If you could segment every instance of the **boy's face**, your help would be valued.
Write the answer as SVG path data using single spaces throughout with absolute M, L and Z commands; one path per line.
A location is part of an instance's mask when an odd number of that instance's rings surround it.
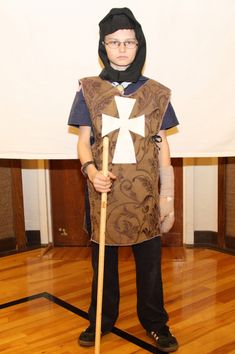
M 104 43 L 107 55 L 110 62 L 110 66 L 117 70 L 122 71 L 127 69 L 130 64 L 134 61 L 138 47 L 138 43 L 136 39 L 135 32 L 133 29 L 121 29 L 117 31 L 110 34 L 106 35 L 104 39 Z

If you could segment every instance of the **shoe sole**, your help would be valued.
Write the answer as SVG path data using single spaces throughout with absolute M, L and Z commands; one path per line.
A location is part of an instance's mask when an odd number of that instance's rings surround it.
M 83 347 L 90 347 L 95 346 L 95 342 L 90 342 L 79 340 L 78 341 L 79 345 Z
M 175 345 L 170 348 L 164 348 L 159 345 L 158 344 L 154 338 L 153 339 L 152 335 L 147 332 L 146 333 L 154 342 L 156 346 L 156 348 L 163 352 L 168 353 L 173 352 L 178 350 L 179 346 L 178 344 Z
M 80 346 L 85 347 L 91 347 L 95 346 L 95 340 L 93 341 L 85 341 L 78 339 L 78 342 Z M 101 334 L 101 340 L 103 336 L 108 334 L 111 332 L 105 332 Z

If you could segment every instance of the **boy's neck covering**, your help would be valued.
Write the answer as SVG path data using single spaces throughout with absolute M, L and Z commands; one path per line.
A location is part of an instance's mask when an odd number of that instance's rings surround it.
M 104 65 L 104 69 L 102 71 L 99 76 L 105 80 L 120 82 L 126 81 L 131 82 L 136 82 L 141 74 L 144 65 L 146 54 L 146 43 L 144 35 L 141 26 L 137 21 L 134 16 L 132 12 L 127 8 L 114 8 L 99 22 L 100 32 L 99 48 L 98 50 L 100 58 Z M 104 38 L 107 35 L 117 31 L 117 30 L 121 29 L 133 29 L 135 32 L 136 38 L 138 42 L 138 46 L 135 59 L 129 67 L 124 71 L 120 71 L 113 69 L 110 65 L 105 48 L 103 44 Z

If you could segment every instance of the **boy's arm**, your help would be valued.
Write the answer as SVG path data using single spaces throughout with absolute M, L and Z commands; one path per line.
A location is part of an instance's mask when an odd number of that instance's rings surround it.
M 111 190 L 112 180 L 116 178 L 110 171 L 108 174 L 108 178 L 104 176 L 101 171 L 98 171 L 95 165 L 96 164 L 90 164 L 86 167 L 85 171 L 89 179 L 93 184 L 95 189 L 99 192 L 108 192 Z M 79 156 L 82 166 L 83 166 L 89 161 L 93 161 L 93 157 L 91 149 L 90 141 L 91 127 L 87 126 L 80 126 L 79 129 L 78 152 Z
M 171 162 L 169 146 L 166 135 L 164 130 L 160 130 L 158 134 L 162 139 L 161 143 L 158 143 L 159 149 L 159 160 L 160 182 L 160 205 L 161 227 L 161 231 L 164 233 L 169 231 L 172 227 L 174 223 L 174 171 Z

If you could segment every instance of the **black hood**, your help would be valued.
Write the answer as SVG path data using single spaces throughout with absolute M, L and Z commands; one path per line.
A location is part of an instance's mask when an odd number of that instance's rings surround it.
M 132 12 L 127 8 L 114 8 L 99 22 L 100 32 L 99 48 L 98 50 L 100 58 L 104 66 L 104 68 L 100 74 L 100 77 L 105 80 L 121 82 L 125 81 L 132 82 L 136 82 L 141 74 L 144 65 L 146 54 L 146 43 L 144 35 L 141 26 L 134 16 Z M 138 47 L 137 51 L 136 56 L 132 64 L 124 71 L 119 71 L 114 69 L 110 66 L 109 61 L 103 42 L 105 36 L 120 29 L 133 29 L 135 32 L 136 38 L 138 41 Z

